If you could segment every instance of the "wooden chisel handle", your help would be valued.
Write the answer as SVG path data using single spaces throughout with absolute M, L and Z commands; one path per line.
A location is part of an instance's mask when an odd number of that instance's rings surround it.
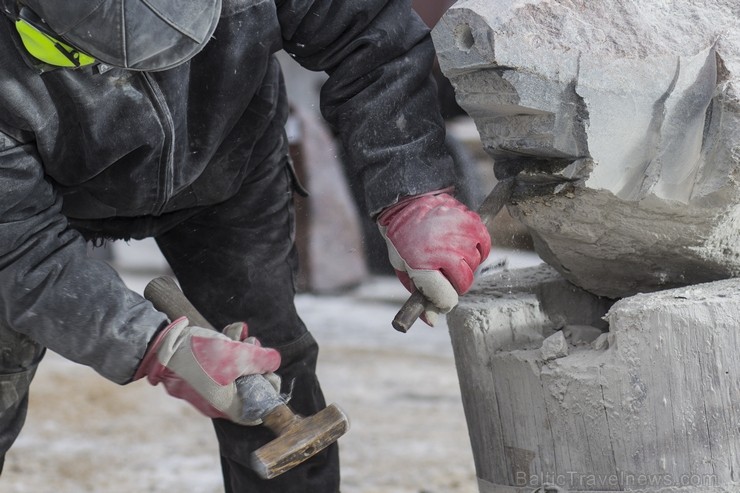
M 420 291 L 415 291 L 407 300 L 395 316 L 392 322 L 392 326 L 399 332 L 406 333 L 416 320 L 420 317 L 424 310 L 426 299 Z
M 166 276 L 162 276 L 151 281 L 144 290 L 144 297 L 150 301 L 156 309 L 164 313 L 172 320 L 183 316 L 187 317 L 192 325 L 216 330 L 190 302 L 182 292 L 173 278 Z M 264 416 L 272 411 L 283 402 L 279 394 L 268 380 L 261 374 L 240 376 L 236 381 L 239 395 L 244 405 L 244 409 L 256 410 Z M 257 402 L 251 397 L 245 396 L 263 396 L 264 402 Z

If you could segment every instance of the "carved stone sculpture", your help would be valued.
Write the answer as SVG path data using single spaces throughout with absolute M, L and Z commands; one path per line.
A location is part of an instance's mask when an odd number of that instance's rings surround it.
M 559 193 L 511 204 L 508 210 L 531 230 L 537 252 L 569 280 L 595 294 L 617 298 L 643 292 L 731 277 L 740 273 L 740 185 L 737 177 L 740 163 L 740 3 L 736 0 L 659 0 L 640 2 L 624 0 L 459 0 L 432 32 L 443 72 L 452 80 L 459 103 L 475 120 L 487 151 L 495 158 L 498 177 L 533 169 L 578 179 L 575 187 L 566 187 Z

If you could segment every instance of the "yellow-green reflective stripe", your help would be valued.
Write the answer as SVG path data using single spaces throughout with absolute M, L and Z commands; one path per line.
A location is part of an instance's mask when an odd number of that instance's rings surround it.
M 31 25 L 21 19 L 16 21 L 16 28 L 27 51 L 33 56 L 39 60 L 50 65 L 62 67 L 72 67 L 88 65 L 96 62 L 94 58 L 82 53 L 67 45 L 41 32 Z M 79 65 L 76 65 L 55 46 L 56 42 L 78 59 Z

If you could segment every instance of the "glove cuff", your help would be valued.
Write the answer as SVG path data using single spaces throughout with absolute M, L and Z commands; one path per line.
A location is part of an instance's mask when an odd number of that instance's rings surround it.
M 154 363 L 157 362 L 157 353 L 165 338 L 174 328 L 189 325 L 189 320 L 183 316 L 172 322 L 159 332 L 153 337 L 141 362 L 133 378 L 133 381 L 138 380 L 148 375 L 154 366 Z
M 394 215 L 416 200 L 423 197 L 440 195 L 445 194 L 450 194 L 454 191 L 454 187 L 448 187 L 443 189 L 427 192 L 422 194 L 404 197 L 394 204 L 383 209 L 377 216 L 377 223 L 382 226 L 386 226 Z

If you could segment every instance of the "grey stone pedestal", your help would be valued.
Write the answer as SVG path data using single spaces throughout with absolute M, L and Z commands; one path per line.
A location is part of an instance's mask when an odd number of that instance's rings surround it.
M 567 282 L 554 269 L 544 266 L 494 274 L 481 278 L 448 318 L 481 493 L 572 491 L 740 492 L 740 278 L 627 297 L 615 303 L 592 295 Z

